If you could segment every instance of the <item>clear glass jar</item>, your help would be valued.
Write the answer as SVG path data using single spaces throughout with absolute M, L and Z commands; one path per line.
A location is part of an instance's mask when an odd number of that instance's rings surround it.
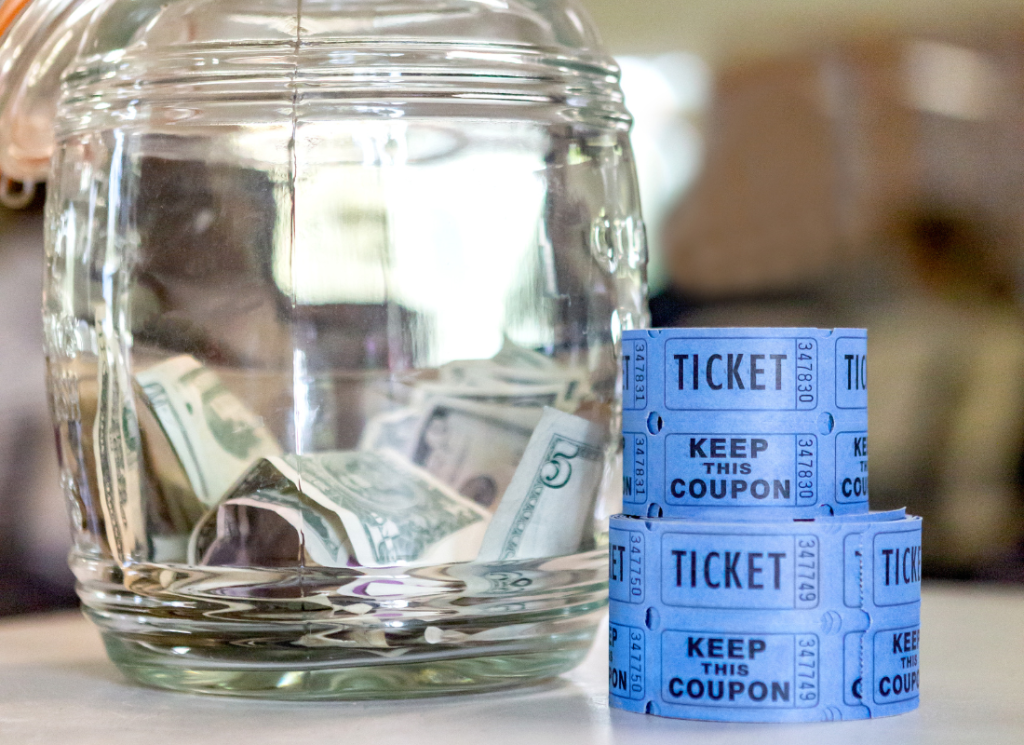
M 110 656 L 128 676 L 157 686 L 206 692 L 300 698 L 408 696 L 502 687 L 557 674 L 577 664 L 589 645 L 606 599 L 605 517 L 618 500 L 618 334 L 645 322 L 645 242 L 618 74 L 579 8 L 562 2 L 465 0 L 302 0 L 112 0 L 75 24 L 82 41 L 66 72 L 56 116 L 47 208 L 47 272 L 44 307 L 52 404 L 76 546 L 71 559 L 86 613 L 101 629 Z

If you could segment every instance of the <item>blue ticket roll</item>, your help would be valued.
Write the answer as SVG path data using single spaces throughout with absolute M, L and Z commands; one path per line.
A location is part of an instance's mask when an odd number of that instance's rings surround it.
M 610 534 L 610 701 L 615 707 L 673 717 L 727 721 L 808 721 L 877 717 L 915 709 L 919 697 L 920 587 L 920 520 L 895 511 L 854 517 L 785 522 L 729 523 L 692 520 L 612 518 Z
M 863 329 L 744 328 L 736 329 L 666 329 L 623 332 L 623 512 L 642 517 L 711 517 L 717 515 L 739 520 L 787 519 L 863 513 L 868 511 L 866 333 Z

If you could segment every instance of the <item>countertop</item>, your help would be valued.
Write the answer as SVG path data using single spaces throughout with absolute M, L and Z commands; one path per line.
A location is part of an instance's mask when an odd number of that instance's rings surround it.
M 977 743 L 985 745 L 1020 745 L 1024 740 L 1024 589 L 926 583 L 923 594 L 922 697 L 920 710 L 906 715 L 869 721 L 785 725 L 723 724 L 672 720 L 608 709 L 606 641 L 602 633 L 583 665 L 553 681 L 513 691 L 429 699 L 359 703 L 296 703 L 210 697 L 148 689 L 128 682 L 106 658 L 97 631 L 78 613 L 29 616 L 0 622 L 0 745 L 68 744 L 81 745 L 230 745 L 344 743 L 419 743 L 445 745 L 572 745 L 576 743 L 706 743 L 710 744 L 807 743 L 837 745 Z

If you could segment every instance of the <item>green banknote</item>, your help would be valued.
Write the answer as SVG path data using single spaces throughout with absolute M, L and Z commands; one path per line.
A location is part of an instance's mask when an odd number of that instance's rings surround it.
M 286 487 L 261 489 L 246 495 L 230 497 L 208 513 L 194 531 L 189 553 L 192 563 L 200 565 L 251 567 L 307 566 L 348 567 L 352 550 L 346 538 L 344 528 L 336 516 L 309 502 L 296 489 Z
M 603 471 L 606 431 L 588 420 L 547 407 L 531 437 L 518 467 L 495 512 L 485 535 L 479 557 L 480 562 L 534 558 L 567 554 L 580 550 L 589 531 L 593 530 L 594 504 Z
M 141 498 L 140 481 L 140 441 L 138 421 L 134 407 L 131 383 L 122 350 L 115 331 L 103 309 L 97 312 L 96 326 L 98 367 L 98 399 L 93 431 L 93 448 L 107 539 L 112 554 L 119 563 L 142 558 L 146 544 L 146 520 Z
M 280 447 L 261 419 L 246 407 L 239 398 L 226 388 L 216 373 L 189 355 L 181 355 L 164 361 L 136 374 L 136 379 L 145 395 L 145 402 L 159 423 L 176 454 L 200 502 L 207 507 L 213 507 L 258 458 L 280 454 Z
M 452 361 L 440 367 L 435 376 L 421 376 L 405 392 L 403 408 L 379 413 L 368 422 L 359 444 L 363 450 L 392 450 L 452 488 L 493 512 L 515 473 L 532 434 L 547 407 L 576 412 L 589 392 L 587 370 L 517 345 L 508 340 L 492 359 Z
M 394 454 L 359 451 L 333 451 L 321 453 L 264 458 L 258 461 L 216 507 L 216 534 L 223 539 L 239 521 L 238 507 L 272 509 L 284 522 L 297 528 L 312 547 L 318 541 L 328 549 L 308 554 L 317 563 L 327 566 L 387 566 L 414 562 L 441 563 L 475 559 L 490 513 Z M 189 555 L 199 563 L 211 558 L 210 517 L 196 529 Z M 246 555 L 259 555 L 261 550 L 245 548 Z M 279 501 L 273 508 L 267 503 L 270 494 Z M 247 531 L 254 541 L 260 539 L 257 531 Z M 334 541 L 340 548 L 329 548 Z

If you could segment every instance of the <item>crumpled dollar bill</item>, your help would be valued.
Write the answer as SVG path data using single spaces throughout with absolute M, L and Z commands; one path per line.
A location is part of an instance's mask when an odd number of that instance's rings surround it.
M 454 361 L 439 368 L 437 380 L 418 381 L 408 406 L 376 416 L 367 423 L 360 444 L 361 449 L 376 451 L 384 449 L 393 450 L 484 507 L 495 510 L 499 497 L 506 491 L 546 406 L 573 413 L 589 392 L 587 370 L 563 365 L 551 358 L 507 341 L 492 359 Z
M 603 471 L 606 430 L 584 419 L 548 407 L 534 431 L 521 461 L 490 522 L 477 560 L 485 562 L 561 555 L 579 551 L 588 532 L 593 532 L 594 505 Z
M 450 563 L 464 561 L 497 561 L 562 555 L 579 551 L 592 531 L 594 503 L 603 470 L 606 431 L 583 418 L 546 408 L 493 514 L 393 452 L 342 451 L 261 459 L 195 530 L 189 549 L 190 561 L 197 564 L 253 565 L 385 566 L 408 563 Z
M 115 560 L 121 563 L 145 557 L 147 540 L 146 517 L 141 499 L 140 466 L 141 442 L 132 389 L 120 336 L 106 309 L 101 306 L 97 311 L 96 335 L 98 364 L 97 407 L 92 436 L 94 456 L 97 467 L 97 479 L 108 544 Z
M 510 482 L 544 409 L 540 407 L 504 407 L 494 404 L 483 404 L 460 398 L 437 397 L 424 404 L 421 410 L 400 412 L 369 423 L 362 445 L 374 451 L 388 450 L 396 453 L 483 507 L 493 509 Z
M 403 407 L 371 418 L 364 430 L 360 448 L 286 455 L 260 418 L 223 385 L 216 373 L 186 354 L 150 366 L 137 375 L 142 425 L 155 445 L 145 464 L 160 485 L 170 478 L 167 494 L 183 501 L 178 510 L 161 509 L 171 534 L 188 536 L 184 559 L 195 565 L 234 567 L 371 567 L 538 558 L 577 552 L 592 539 L 594 505 L 603 470 L 608 430 L 572 413 L 587 394 L 586 375 L 530 350 L 507 343 L 493 359 L 453 362 L 418 383 Z M 176 464 L 155 443 L 158 428 L 163 450 L 173 454 Z M 194 497 L 184 508 L 189 487 Z
M 135 378 L 144 393 L 144 400 L 173 447 L 199 501 L 208 508 L 217 504 L 226 491 L 247 471 L 256 458 L 281 454 L 281 447 L 259 417 L 247 408 L 239 398 L 226 388 L 216 373 L 190 355 L 180 355 L 152 366 L 136 374 Z
M 338 451 L 305 455 L 262 458 L 197 527 L 188 550 L 192 563 L 240 565 L 266 556 L 280 563 L 282 550 L 252 526 L 272 525 L 288 546 L 294 546 L 293 565 L 302 560 L 323 566 L 385 566 L 414 562 L 441 563 L 472 560 L 477 554 L 490 513 L 393 454 L 357 451 Z

